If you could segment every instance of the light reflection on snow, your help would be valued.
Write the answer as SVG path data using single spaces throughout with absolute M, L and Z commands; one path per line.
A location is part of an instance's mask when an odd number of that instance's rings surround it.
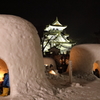
M 52 69 L 49 73 L 55 75 L 56 75 L 56 72 L 53 70 Z

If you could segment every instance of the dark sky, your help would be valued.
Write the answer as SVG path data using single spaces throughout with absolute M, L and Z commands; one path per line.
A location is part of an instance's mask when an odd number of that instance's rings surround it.
M 75 38 L 76 40 L 80 39 L 83 41 L 87 41 L 91 36 L 94 32 L 98 32 L 100 29 L 100 0 L 50 0 L 52 1 L 46 0 L 12 0 L 1 0 L 0 3 L 0 13 L 3 14 L 7 14 L 16 15 L 26 19 L 31 22 L 32 22 L 39 32 L 39 34 L 42 34 L 43 29 L 46 25 L 51 24 L 55 21 L 56 17 L 58 17 L 59 22 L 64 25 L 68 25 L 66 31 L 70 36 L 71 38 Z

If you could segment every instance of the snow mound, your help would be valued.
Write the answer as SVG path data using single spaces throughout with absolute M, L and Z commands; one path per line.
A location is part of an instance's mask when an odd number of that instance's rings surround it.
M 17 16 L 9 15 L 0 15 L 0 57 L 6 64 L 8 68 L 10 77 L 10 95 L 4 98 L 2 97 L 0 97 L 0 100 L 9 100 L 42 100 L 44 97 L 44 95 L 47 95 L 48 97 L 45 97 L 46 99 L 49 97 L 50 98 L 55 98 L 51 96 L 54 95 L 55 88 L 50 83 L 45 75 L 44 70 L 43 58 L 40 43 L 40 39 L 37 33 L 37 31 L 33 24 L 26 20 Z
M 89 73 L 89 74 L 93 72 L 93 64 L 100 59 L 100 55 L 99 57 L 100 53 L 100 44 L 84 44 L 80 45 L 77 45 L 72 48 L 70 52 L 70 61 L 72 61 L 72 67 L 73 73 L 80 74 L 81 75 L 85 75 Z

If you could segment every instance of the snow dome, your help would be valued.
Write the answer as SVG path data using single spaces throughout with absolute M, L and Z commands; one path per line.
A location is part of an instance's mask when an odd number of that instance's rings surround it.
M 77 73 L 82 74 L 87 73 L 91 73 L 97 68 L 100 72 L 100 44 L 84 44 L 75 46 L 71 49 L 70 56 L 70 60 L 72 61 L 72 65 L 73 73 Z
M 38 98 L 41 98 L 37 95 L 40 93 L 44 93 L 44 91 L 48 93 L 53 94 L 53 90 L 52 92 L 53 87 L 52 86 L 47 79 L 44 72 L 44 67 L 42 54 L 40 44 L 40 40 L 36 29 L 31 23 L 24 19 L 16 16 L 10 15 L 0 15 L 0 56 L 1 62 L 5 62 L 5 65 L 0 66 L 1 69 L 6 66 L 7 67 L 9 71 L 10 83 L 10 95 L 6 97 L 1 97 L 0 96 L 0 100 L 2 99 L 3 100 L 38 100 Z
M 52 66 L 56 71 L 56 64 L 54 59 L 53 58 L 45 57 L 42 59 L 44 60 L 44 64 L 45 66 L 49 66 L 52 65 Z

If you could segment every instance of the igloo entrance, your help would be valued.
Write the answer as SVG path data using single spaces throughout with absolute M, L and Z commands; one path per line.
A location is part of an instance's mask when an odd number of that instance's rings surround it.
M 0 60 L 0 82 L 4 81 L 3 80 L 4 74 L 8 72 L 8 68 L 5 62 L 1 59 Z
M 95 63 L 94 61 L 93 68 L 93 74 L 97 76 L 99 79 L 100 77 L 100 61 L 96 61 Z
M 7 72 L 8 73 L 8 70 L 9 70 L 6 64 L 2 59 L 0 59 L 0 96 L 4 96 L 4 94 L 3 93 L 5 93 L 5 90 L 9 90 L 9 88 L 6 87 L 4 87 L 4 84 L 6 86 L 7 82 L 8 79 L 5 80 L 5 82 L 4 82 L 4 78 Z M 5 83 L 6 82 L 6 84 Z M 6 89 L 4 90 L 4 89 Z M 8 93 L 8 92 L 6 91 Z M 3 83 L 4 82 L 4 83 Z

